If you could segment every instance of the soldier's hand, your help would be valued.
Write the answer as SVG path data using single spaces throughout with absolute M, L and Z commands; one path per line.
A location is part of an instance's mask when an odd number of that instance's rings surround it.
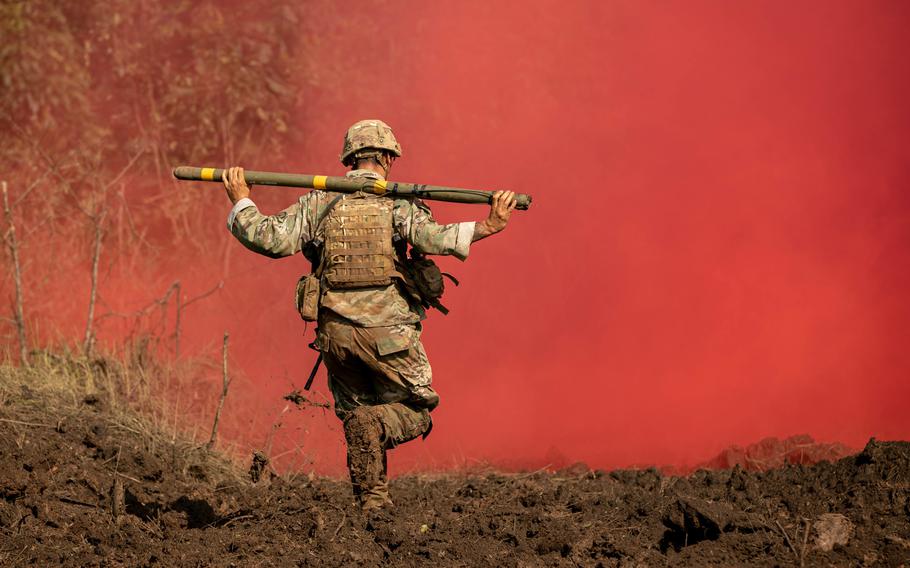
M 487 226 L 494 232 L 502 231 L 506 226 L 510 219 L 511 214 L 516 206 L 515 192 L 499 190 L 493 193 L 492 201 L 489 215 L 486 221 Z
M 245 181 L 242 167 L 231 167 L 223 171 L 222 179 L 228 197 L 234 205 L 240 200 L 250 196 L 250 188 Z

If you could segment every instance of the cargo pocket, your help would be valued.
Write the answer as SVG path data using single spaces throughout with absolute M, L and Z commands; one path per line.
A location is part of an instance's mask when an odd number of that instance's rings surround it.
M 373 328 L 373 336 L 377 353 L 381 357 L 407 351 L 413 345 L 415 334 L 413 328 L 403 325 L 389 327 Z

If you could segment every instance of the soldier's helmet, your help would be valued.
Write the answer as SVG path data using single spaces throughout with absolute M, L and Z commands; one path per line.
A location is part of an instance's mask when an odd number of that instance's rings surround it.
M 401 148 L 389 126 L 381 120 L 372 119 L 357 122 L 348 129 L 345 136 L 343 148 L 340 157 L 343 166 L 350 166 L 353 162 L 354 157 L 359 151 L 372 149 L 388 151 L 396 157 L 402 157 Z

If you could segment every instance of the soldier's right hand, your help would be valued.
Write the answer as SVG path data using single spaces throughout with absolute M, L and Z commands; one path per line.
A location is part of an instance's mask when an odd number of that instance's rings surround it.
M 222 179 L 228 197 L 234 205 L 240 200 L 250 196 L 250 188 L 245 181 L 242 167 L 231 167 L 223 171 Z
M 512 212 L 516 207 L 517 203 L 514 192 L 501 190 L 493 192 L 490 210 L 488 218 L 475 224 L 474 232 L 472 237 L 472 241 L 477 241 L 504 230 L 508 223 Z
M 489 216 L 486 221 L 489 227 L 495 232 L 499 232 L 504 230 L 510 219 L 511 214 L 516 206 L 515 192 L 500 190 L 493 193 Z

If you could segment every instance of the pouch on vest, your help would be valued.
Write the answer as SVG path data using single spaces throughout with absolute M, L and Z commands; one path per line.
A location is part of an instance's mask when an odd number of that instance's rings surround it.
M 444 293 L 445 289 L 443 276 L 441 271 L 433 260 L 423 257 L 409 259 L 409 266 L 414 282 L 418 289 L 422 297 L 428 301 L 439 300 Z
M 317 321 L 318 317 L 320 294 L 320 286 L 319 279 L 312 274 L 301 277 L 297 284 L 296 293 L 296 307 L 303 320 L 308 322 Z
M 445 282 L 443 276 L 447 277 L 457 286 L 460 282 L 450 274 L 442 272 L 434 261 L 417 252 L 412 247 L 410 259 L 399 248 L 399 256 L 405 269 L 406 279 L 406 284 L 417 298 L 424 308 L 434 307 L 442 313 L 447 314 L 449 310 L 441 304 L 440 300 L 445 290 Z

